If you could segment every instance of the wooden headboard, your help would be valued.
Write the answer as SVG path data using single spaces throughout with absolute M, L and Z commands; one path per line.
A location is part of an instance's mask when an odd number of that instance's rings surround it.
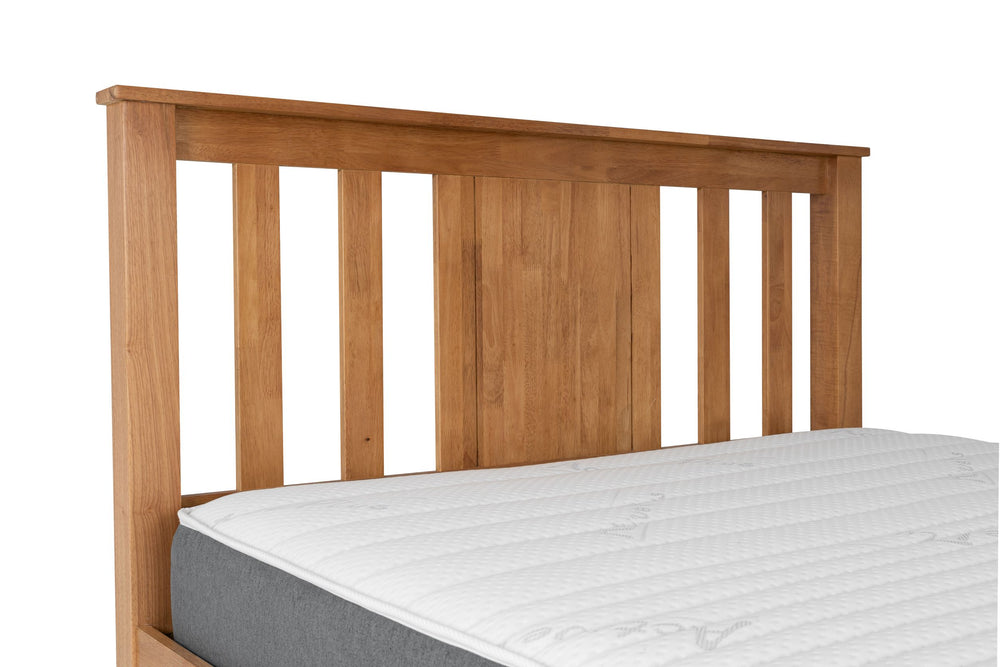
M 698 442 L 729 440 L 729 189 L 761 190 L 763 247 L 763 434 L 791 431 L 791 192 L 811 193 L 811 416 L 813 429 L 861 425 L 861 161 L 869 149 L 478 117 L 118 86 L 97 93 L 108 114 L 111 316 L 118 664 L 133 665 L 170 630 L 169 551 L 178 509 L 230 491 L 181 498 L 180 475 L 175 163 L 179 159 L 233 164 L 237 491 L 283 485 L 279 225 L 279 165 L 338 169 L 339 217 L 342 478 L 380 477 L 383 473 L 381 171 L 433 173 L 437 470 L 450 470 L 549 461 L 660 447 L 659 185 L 698 188 Z

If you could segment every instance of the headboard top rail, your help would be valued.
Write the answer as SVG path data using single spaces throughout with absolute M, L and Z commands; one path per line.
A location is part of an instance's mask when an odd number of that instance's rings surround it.
M 866 147 L 832 145 L 623 128 L 490 117 L 291 100 L 223 94 L 217 94 L 119 85 L 97 92 L 97 104 L 110 105 L 120 101 L 154 102 L 199 109 L 366 122 L 427 128 L 473 130 L 538 136 L 600 139 L 681 146 L 778 153 L 789 155 L 864 157 L 870 155 L 870 149 Z

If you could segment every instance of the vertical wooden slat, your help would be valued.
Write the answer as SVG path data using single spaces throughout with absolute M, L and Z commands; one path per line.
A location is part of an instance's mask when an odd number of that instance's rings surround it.
M 171 632 L 169 553 L 180 504 L 180 468 L 175 145 L 173 105 L 121 101 L 108 107 L 109 231 L 110 246 L 111 330 L 117 640 L 117 663 L 122 666 L 137 664 L 137 627 L 148 624 L 164 632 Z
M 831 159 L 828 193 L 811 195 L 811 429 L 862 426 L 861 330 L 861 157 L 837 157 Z
M 234 261 L 236 377 L 236 445 L 237 491 L 275 487 L 283 485 L 280 263 L 279 236 L 279 175 L 277 166 L 236 164 L 233 168 L 234 223 Z
M 382 304 L 382 246 L 381 173 L 373 171 L 340 170 L 338 179 L 339 231 L 341 381 L 341 446 L 342 480 L 381 477 L 384 472 Z
M 434 213 L 435 361 L 436 401 L 436 470 L 474 469 L 478 463 L 477 440 L 477 392 L 475 187 L 475 179 L 470 177 L 435 175 L 433 179 Z
M 729 189 L 698 188 L 698 376 L 699 380 L 698 403 L 699 444 L 730 440 L 730 325 L 729 302 Z
M 763 409 L 762 428 L 763 435 L 792 432 L 792 424 L 792 194 L 787 192 L 763 192 L 762 197 L 762 281 L 762 405 Z
M 661 447 L 660 306 L 660 188 L 653 186 L 631 186 L 631 228 L 632 352 L 631 356 L 632 372 L 632 450 L 655 449 Z

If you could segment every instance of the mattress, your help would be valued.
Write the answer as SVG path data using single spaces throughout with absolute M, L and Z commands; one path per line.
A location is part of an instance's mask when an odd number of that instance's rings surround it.
M 290 487 L 234 494 L 179 513 L 183 540 L 208 546 L 238 563 L 230 579 L 263 590 L 287 590 L 288 580 L 305 590 L 281 608 L 281 624 L 296 626 L 295 609 L 316 613 L 312 595 L 324 596 L 361 616 L 347 623 L 422 644 L 445 664 L 582 665 L 951 665 L 996 664 L 997 592 L 997 445 L 963 438 L 841 428 L 540 465 Z M 263 587 L 261 571 L 287 581 Z M 188 590 L 187 612 L 197 615 L 198 602 Z M 176 611 L 175 630 L 194 625 Z M 348 663 L 331 654 L 327 664 Z M 275 623 L 258 617 L 245 623 Z

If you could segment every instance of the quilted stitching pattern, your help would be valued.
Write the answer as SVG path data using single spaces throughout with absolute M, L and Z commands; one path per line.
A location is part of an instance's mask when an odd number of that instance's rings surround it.
M 551 464 L 294 487 L 235 494 L 181 513 L 181 523 L 338 595 L 430 635 L 503 663 L 514 665 L 836 665 L 973 664 L 996 659 L 997 445 L 962 438 L 843 428 Z

